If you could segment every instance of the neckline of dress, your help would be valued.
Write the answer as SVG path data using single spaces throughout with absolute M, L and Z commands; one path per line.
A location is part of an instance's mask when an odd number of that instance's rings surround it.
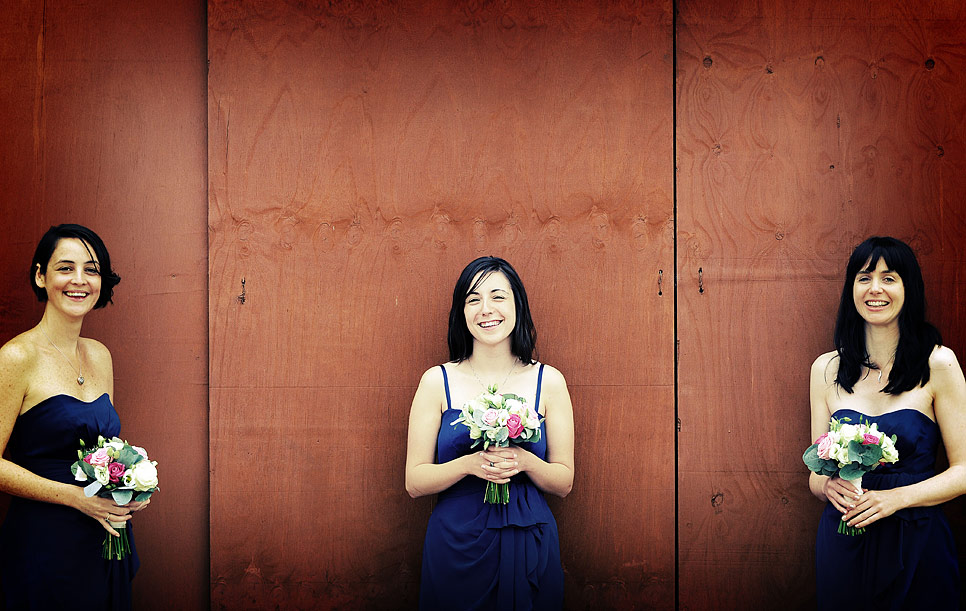
M 907 411 L 915 412 L 920 415 L 933 424 L 937 424 L 936 421 L 931 418 L 921 411 L 914 408 L 901 408 L 876 415 L 869 415 L 851 408 L 840 408 L 832 414 L 832 418 L 841 411 L 849 411 L 858 414 L 863 417 L 871 419 L 876 418 L 880 418 L 889 415 Z
M 35 411 L 39 407 L 43 406 L 48 403 L 57 398 L 64 397 L 86 405 L 91 405 L 101 400 L 104 397 L 109 395 L 106 391 L 97 397 L 89 401 L 86 401 L 75 396 L 64 393 L 59 393 L 46 398 L 42 400 L 17 417 L 23 417 Z

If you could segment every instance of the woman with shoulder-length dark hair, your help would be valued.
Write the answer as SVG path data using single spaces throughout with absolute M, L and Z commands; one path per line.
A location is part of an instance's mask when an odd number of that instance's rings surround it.
M 0 574 L 6 611 L 29 609 L 131 609 L 131 580 L 139 565 L 132 537 L 131 555 L 121 561 L 101 558 L 104 533 L 119 535 L 110 523 L 123 523 L 150 501 L 119 506 L 109 499 L 85 496 L 82 484 L 75 482 L 69 466 L 77 459 L 80 438 L 91 444 L 102 434 L 106 439 L 120 434 L 120 422 L 112 404 L 113 372 L 111 354 L 101 342 L 80 336 L 83 321 L 89 312 L 109 304 L 120 278 L 112 269 L 109 254 L 102 240 L 92 230 L 79 225 L 67 224 L 51 227 L 39 242 L 28 273 L 32 289 L 45 308 L 39 323 L 0 347 L 0 453 L 9 450 L 9 460 L 0 456 L 0 490 L 14 496 L 0 531 Z
M 407 450 L 406 487 L 412 497 L 439 494 L 429 522 L 424 545 L 420 597 L 420 609 L 561 609 L 563 594 L 563 580 L 556 523 L 542 493 L 563 497 L 572 489 L 574 470 L 574 433 L 572 404 L 564 377 L 556 369 L 533 360 L 536 334 L 523 284 L 510 264 L 497 257 L 481 257 L 471 262 L 462 272 L 454 289 L 448 332 L 450 361 L 424 372 L 411 407 Z M 494 384 L 500 392 L 522 396 L 542 417 L 540 441 L 474 452 L 465 426 L 453 426 L 464 403 L 479 396 Z M 508 504 L 485 504 L 484 491 L 488 483 L 511 484 Z
M 876 423 L 880 431 L 897 437 L 898 462 L 881 465 L 863 476 L 861 490 L 841 478 L 810 474 L 810 492 L 827 503 L 819 525 L 816 547 L 817 591 L 820 609 L 840 609 L 846 594 L 853 595 L 862 609 L 959 609 L 959 571 L 955 547 L 947 520 L 938 505 L 966 492 L 966 379 L 953 351 L 942 345 L 939 331 L 926 321 L 924 288 L 920 267 L 912 250 L 905 243 L 890 237 L 871 237 L 858 246 L 849 258 L 834 334 L 835 350 L 822 355 L 812 364 L 810 382 L 812 439 L 828 433 L 830 417 Z M 949 467 L 938 474 L 933 470 L 940 441 L 945 445 Z M 859 535 L 839 534 L 839 522 L 867 530 Z

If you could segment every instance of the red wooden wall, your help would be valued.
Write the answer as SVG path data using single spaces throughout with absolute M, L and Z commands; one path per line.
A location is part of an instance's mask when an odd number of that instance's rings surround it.
M 380 3 L 228 2 L 190 3 L 73 3 L 65 7 L 25 0 L 0 4 L 0 210 L 8 236 L 0 250 L 8 271 L 0 292 L 0 341 L 33 325 L 41 313 L 25 282 L 34 242 L 48 225 L 69 220 L 89 224 L 105 237 L 123 277 L 114 305 L 92 316 L 84 330 L 112 348 L 124 434 L 151 447 L 162 465 L 163 492 L 137 523 L 143 568 L 134 586 L 139 608 L 358 608 L 411 606 L 417 593 L 421 543 L 432 499 L 410 500 L 403 488 L 406 416 L 419 373 L 445 358 L 445 319 L 451 286 L 464 263 L 480 254 L 499 254 L 514 262 L 527 284 L 540 337 L 540 357 L 565 372 L 573 393 L 577 428 L 577 477 L 572 495 L 552 504 L 560 526 L 569 608 L 674 608 L 676 588 L 681 609 L 812 606 L 813 537 L 820 506 L 809 494 L 799 455 L 808 439 L 807 371 L 812 358 L 828 348 L 842 269 L 851 247 L 870 233 L 893 234 L 913 242 L 924 264 L 931 314 L 962 361 L 966 358 L 964 259 L 966 9 L 956 2 L 792 1 Z M 966 537 L 964 502 L 950 508 L 957 536 Z
M 601 3 L 366 3 L 350 6 L 209 2 L 209 78 L 211 402 L 212 606 L 229 609 L 282 607 L 409 608 L 416 604 L 422 540 L 433 499 L 411 500 L 403 488 L 406 429 L 411 398 L 423 370 L 446 359 L 446 318 L 453 285 L 462 266 L 479 254 L 504 255 L 518 268 L 528 288 L 538 329 L 540 358 L 561 368 L 570 382 L 578 424 L 575 492 L 553 506 L 560 525 L 568 599 L 573 606 L 626 606 L 643 600 L 667 609 L 674 600 L 673 369 L 672 82 L 671 14 L 663 2 L 627 7 Z
M 678 231 L 679 270 L 678 319 L 681 430 L 679 458 L 680 608 L 688 609 L 769 607 L 814 608 L 814 535 L 821 506 L 809 493 L 800 454 L 808 442 L 808 372 L 812 359 L 831 348 L 832 329 L 846 261 L 853 247 L 868 235 L 894 235 L 910 242 L 921 255 L 933 317 L 962 361 L 966 356 L 966 327 L 962 318 L 966 220 L 966 101 L 966 11 L 960 3 L 922 3 L 913 11 L 903 2 L 711 2 L 683 0 L 679 4 L 677 63 Z
M 134 522 L 142 566 L 134 585 L 137 609 L 204 608 L 208 603 L 206 237 L 205 161 L 204 6 L 186 2 L 0 2 L 0 199 L 4 236 L 0 243 L 0 258 L 6 271 L 0 283 L 0 341 L 4 342 L 37 323 L 42 312 L 27 283 L 30 260 L 39 237 L 52 223 L 77 222 L 93 227 L 107 243 L 122 281 L 115 291 L 114 304 L 89 316 L 83 332 L 104 342 L 112 351 L 115 370 L 115 403 L 122 419 L 124 436 L 148 448 L 158 461 L 163 490 Z

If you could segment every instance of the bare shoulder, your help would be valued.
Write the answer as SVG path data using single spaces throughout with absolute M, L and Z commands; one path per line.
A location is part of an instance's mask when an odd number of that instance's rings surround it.
M 937 345 L 933 350 L 930 355 L 928 362 L 931 372 L 940 372 L 948 370 L 954 370 L 959 368 L 959 364 L 956 356 L 953 350 L 945 346 Z
M 444 387 L 443 373 L 440 365 L 436 365 L 426 370 L 422 375 L 419 384 L 419 390 L 426 390 L 431 392 L 435 390 L 443 391 Z
M 553 392 L 566 391 L 567 385 L 564 375 L 559 370 L 552 366 L 544 363 L 543 381 L 542 382 L 546 389 Z
M 838 372 L 838 355 L 837 351 L 831 351 L 822 354 L 813 361 L 811 368 L 811 376 L 813 380 L 823 380 L 827 383 L 834 381 Z
M 110 365 L 112 362 L 112 357 L 110 351 L 104 344 L 97 340 L 90 338 L 80 338 L 88 357 L 99 364 L 106 364 Z
M 30 338 L 28 332 L 24 332 L 9 341 L 0 348 L 0 368 L 7 374 L 18 371 L 25 371 L 31 367 L 36 361 L 38 355 L 38 351 L 36 345 Z

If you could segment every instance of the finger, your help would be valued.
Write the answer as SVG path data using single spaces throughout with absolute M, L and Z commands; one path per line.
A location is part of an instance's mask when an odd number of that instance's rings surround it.
M 118 532 L 112 527 L 110 525 L 106 519 L 100 518 L 95 518 L 109 534 L 116 537 L 120 536 Z

